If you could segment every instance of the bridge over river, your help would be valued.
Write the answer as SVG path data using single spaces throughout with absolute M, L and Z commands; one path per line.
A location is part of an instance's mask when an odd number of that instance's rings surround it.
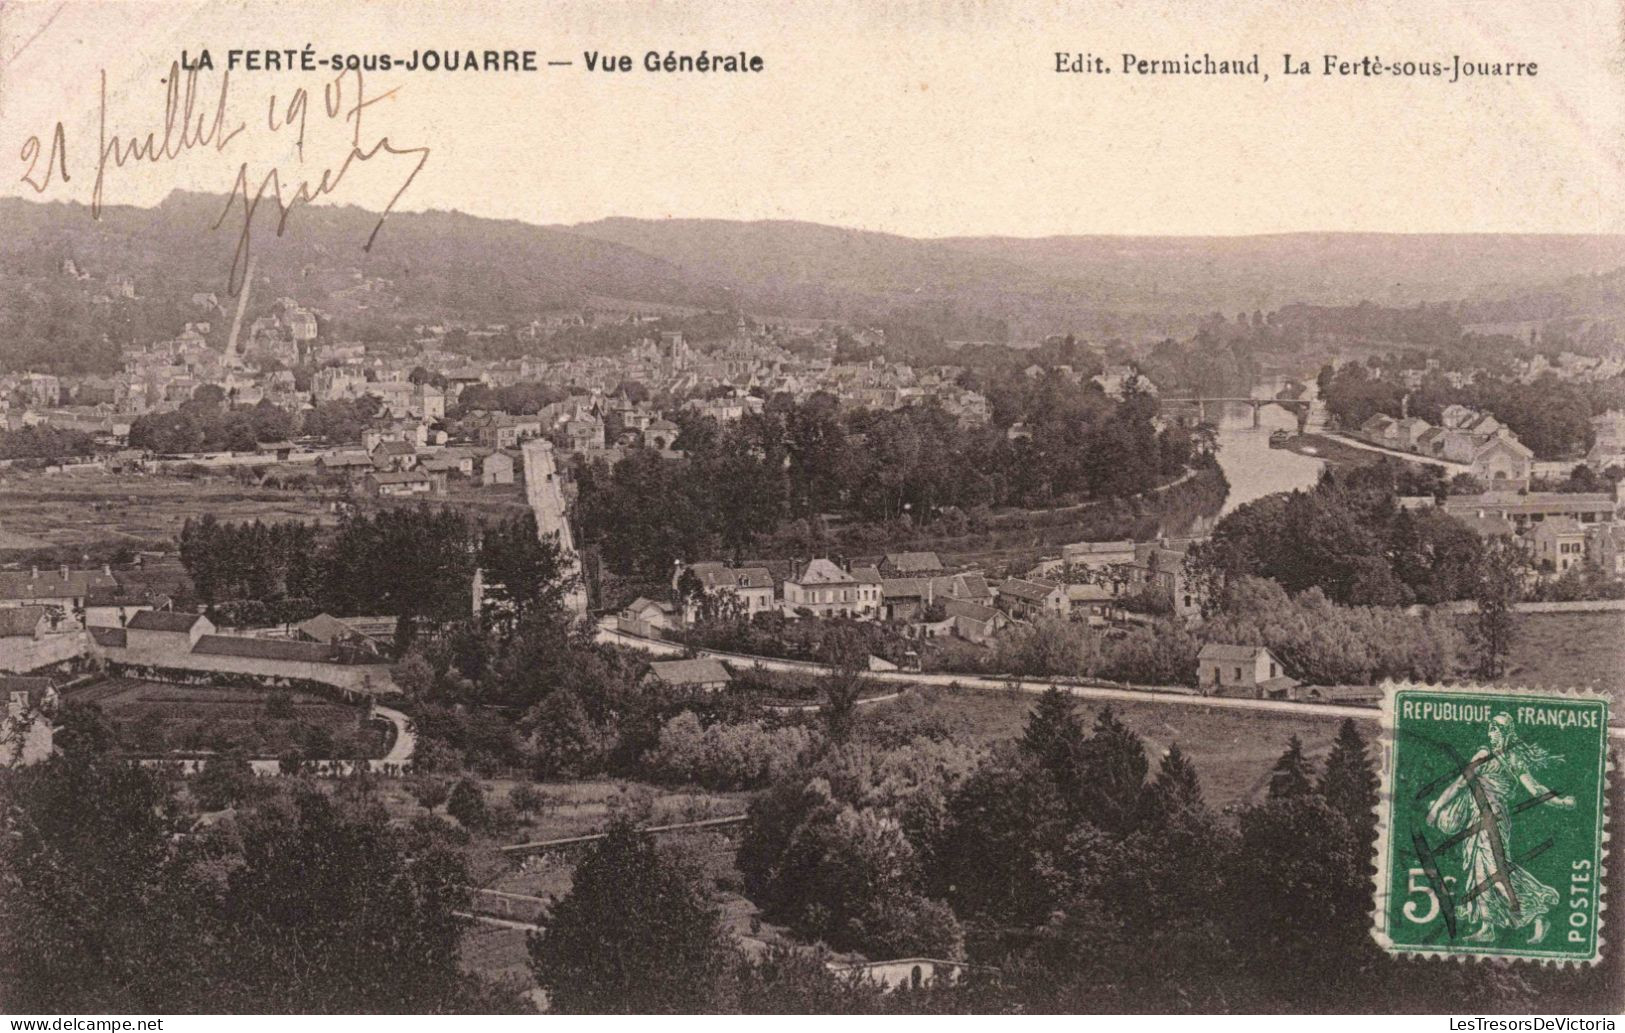
M 1316 398 L 1270 397 L 1192 397 L 1164 396 L 1160 400 L 1164 408 L 1193 405 L 1197 408 L 1199 422 L 1209 423 L 1209 407 L 1216 407 L 1221 411 L 1228 405 L 1249 406 L 1252 411 L 1252 427 L 1262 427 L 1262 411 L 1269 406 L 1278 406 L 1296 418 L 1299 435 L 1304 434 L 1313 414 L 1318 414 L 1324 405 Z

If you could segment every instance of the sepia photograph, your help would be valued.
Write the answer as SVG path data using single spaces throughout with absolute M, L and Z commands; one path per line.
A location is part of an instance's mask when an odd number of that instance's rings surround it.
M 0 4 L 0 798 L 0 1010 L 11 1031 L 248 1031 L 270 1015 L 387 1030 L 652 1015 L 998 1016 L 1001 1022 L 1087 1015 L 1113 1029 L 1398 1021 L 1404 1030 L 1611 1031 L 1625 1007 L 1620 872 L 1610 853 L 1625 686 L 1625 9 L 1620 0 L 1222 0 L 1198 6 L 1162 0 L 551 0 L 537 4 L 411 0 L 11 0 Z

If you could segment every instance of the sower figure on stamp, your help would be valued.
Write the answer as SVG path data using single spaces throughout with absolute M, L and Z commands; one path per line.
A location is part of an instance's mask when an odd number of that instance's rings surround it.
M 1463 867 L 1468 887 L 1468 899 L 1457 908 L 1457 917 L 1475 928 L 1464 937 L 1467 942 L 1491 943 L 1500 930 L 1531 928 L 1529 943 L 1539 943 L 1549 931 L 1546 916 L 1559 902 L 1559 893 L 1536 878 L 1514 860 L 1512 832 L 1513 795 L 1520 784 L 1533 800 L 1569 809 L 1576 805 L 1573 796 L 1557 796 L 1535 779 L 1533 772 L 1561 759 L 1537 745 L 1521 740 L 1508 713 L 1496 714 L 1488 724 L 1489 747 L 1480 749 L 1464 772 L 1451 782 L 1429 808 L 1427 822 L 1450 837 L 1467 830 L 1463 853 Z

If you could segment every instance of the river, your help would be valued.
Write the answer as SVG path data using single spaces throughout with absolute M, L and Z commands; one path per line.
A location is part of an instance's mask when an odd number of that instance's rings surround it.
M 1287 450 L 1269 448 L 1268 439 L 1271 431 L 1283 429 L 1295 433 L 1297 429 L 1295 418 L 1279 406 L 1266 406 L 1261 411 L 1259 427 L 1254 428 L 1252 408 L 1245 405 L 1226 405 L 1218 424 L 1219 462 L 1231 487 L 1219 516 L 1225 515 L 1240 506 L 1269 494 L 1313 487 L 1325 462 Z M 1259 383 L 1249 392 L 1252 398 L 1273 398 L 1281 387 L 1275 383 Z

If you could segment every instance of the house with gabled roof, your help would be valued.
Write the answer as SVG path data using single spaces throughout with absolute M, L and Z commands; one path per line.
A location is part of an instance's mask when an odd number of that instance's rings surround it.
M 85 603 L 85 623 L 87 627 L 123 627 L 135 614 L 148 610 L 169 610 L 173 602 L 167 594 L 133 586 L 114 585 L 92 587 Z
M 1396 422 L 1390 436 L 1395 446 L 1408 450 L 1416 450 L 1420 440 L 1432 426 L 1426 421 L 1416 417 L 1406 417 Z
M 737 601 L 741 615 L 748 619 L 758 613 L 770 611 L 775 607 L 775 583 L 772 574 L 765 567 L 753 566 L 732 567 L 720 562 L 709 561 L 688 565 L 679 562 L 674 568 L 672 583 L 674 598 L 681 596 L 686 574 L 690 574 L 698 584 L 699 594 L 680 598 L 682 621 L 690 625 L 699 618 L 704 599 L 700 596 L 726 595 Z
M 1564 516 L 1544 520 L 1533 524 L 1527 535 L 1533 560 L 1540 569 L 1560 575 L 1573 567 L 1584 565 L 1585 560 L 1587 528 L 1572 517 Z
M 1239 645 L 1209 642 L 1203 646 L 1198 657 L 1198 685 L 1203 694 L 1253 698 L 1293 698 L 1298 682 L 1286 674 L 1284 666 L 1266 647 L 1259 645 Z
M 375 468 L 381 471 L 401 471 L 408 470 L 416 466 L 419 460 L 416 447 L 410 441 L 386 440 L 378 443 L 370 453 Z
M 783 582 L 783 606 L 787 615 L 795 616 L 804 610 L 816 616 L 874 617 L 878 615 L 881 603 L 881 584 L 877 581 L 860 580 L 850 572 L 828 558 L 816 558 L 804 564 Z
M 1469 463 L 1469 474 L 1495 490 L 1515 489 L 1527 486 L 1533 469 L 1533 452 L 1508 432 L 1499 432 L 1491 435 L 1477 447 Z
M 696 658 L 691 659 L 651 662 L 647 678 L 651 682 L 668 688 L 704 692 L 725 690 L 732 680 L 730 672 L 721 661 L 713 658 Z
M 125 644 L 130 652 L 151 655 L 175 655 L 189 653 L 203 636 L 214 634 L 216 629 L 212 622 L 202 614 L 170 611 L 149 610 L 140 612 L 131 617 L 125 627 Z
M 82 626 L 87 601 L 93 590 L 117 587 L 118 582 L 107 568 L 76 570 L 64 565 L 54 570 L 42 570 L 33 566 L 27 571 L 0 571 L 0 607 L 39 605 L 54 609 L 75 626 Z
M 954 633 L 960 637 L 979 644 L 985 644 L 1009 624 L 1009 619 L 1004 612 L 994 607 L 966 599 L 949 598 L 942 601 L 944 612 L 953 623 Z
M 937 553 L 929 551 L 887 553 L 879 565 L 880 572 L 889 577 L 904 577 L 920 575 L 932 575 L 943 572 L 945 568 Z
M 1070 599 L 1064 587 L 1057 583 L 1039 579 L 1012 578 L 1001 581 L 997 587 L 997 606 L 1015 620 L 1029 621 L 1041 616 L 1067 617 L 1070 613 Z
M 1382 413 L 1376 413 L 1360 425 L 1360 434 L 1367 440 L 1373 443 L 1387 447 L 1391 444 L 1391 439 L 1397 421 Z

